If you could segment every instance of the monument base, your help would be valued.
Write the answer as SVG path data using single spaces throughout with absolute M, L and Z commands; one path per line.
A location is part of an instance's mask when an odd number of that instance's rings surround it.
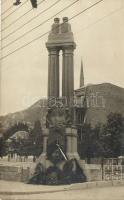
M 18 162 L 18 166 L 14 164 L 16 163 L 15 162 L 11 163 L 11 167 L 9 161 L 7 165 L 7 163 L 4 164 L 3 162 L 0 166 L 0 180 L 13 181 L 21 182 L 25 182 L 25 183 L 29 181 L 29 180 L 32 176 L 36 165 L 36 163 L 27 162 L 22 163 L 21 161 L 20 166 Z M 102 181 L 102 174 L 101 165 L 90 164 L 86 164 L 84 160 L 78 160 L 78 162 L 83 170 L 83 171 L 87 178 L 87 181 Z M 47 159 L 44 163 L 44 164 L 47 170 L 49 167 L 53 167 L 53 164 L 48 160 Z M 65 164 L 65 161 L 63 161 L 59 163 L 58 162 L 57 167 L 62 171 Z M 43 160 L 42 161 L 43 163 Z
M 30 176 L 30 170 L 31 170 L 29 166 L 29 165 L 22 166 L 22 164 L 21 162 L 19 167 L 19 163 L 16 167 L 14 162 L 14 164 L 11 163 L 11 165 L 7 165 L 7 163 L 3 164 L 3 162 L 1 166 L 0 164 L 0 180 L 12 181 L 23 182 L 27 182 Z

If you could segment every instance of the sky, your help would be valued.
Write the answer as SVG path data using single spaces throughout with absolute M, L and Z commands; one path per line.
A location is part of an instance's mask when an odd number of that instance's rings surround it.
M 76 48 L 74 54 L 74 69 L 75 89 L 79 88 L 79 84 L 81 61 L 82 57 L 84 70 L 85 84 L 90 84 L 88 83 L 96 84 L 105 82 L 109 82 L 124 88 L 124 8 L 123 10 L 124 0 L 104 0 L 104 1 L 71 20 L 70 21 L 76 44 Z M 47 96 L 48 58 L 48 53 L 45 44 L 47 41 L 48 36 L 47 34 L 29 45 L 4 58 L 1 62 L 1 83 L 0 106 L 0 114 L 3 115 L 25 109 L 34 103 L 38 100 Z M 50 9 L 40 15 L 22 28 L 17 31 L 14 31 L 29 20 L 33 18 L 58 0 L 46 0 L 39 5 L 37 9 L 33 9 L 22 17 L 20 17 L 30 9 L 32 8 L 29 0 L 22 6 L 19 8 L 12 6 L 14 1 L 15 0 L 2 0 L 2 16 L 2 29 L 6 29 L 2 33 L 2 39 L 12 32 L 15 32 L 7 38 L 2 40 L 2 47 L 3 47 L 14 40 L 52 16 L 76 0 L 62 0 Z M 53 18 L 39 27 L 2 50 L 2 57 L 12 52 L 23 45 L 40 36 L 51 29 L 51 25 L 53 24 Z M 55 16 L 61 19 L 66 15 L 69 19 L 76 14 L 98 1 L 99 0 L 80 0 L 69 8 Z M 23 4 L 26 0 L 21 0 Z M 7 11 L 6 11 L 11 5 L 12 7 Z M 9 28 L 5 28 L 10 24 Z M 12 22 L 18 19 L 15 23 Z M 39 3 L 42 0 L 38 0 Z M 61 54 L 60 56 L 60 62 L 61 60 Z

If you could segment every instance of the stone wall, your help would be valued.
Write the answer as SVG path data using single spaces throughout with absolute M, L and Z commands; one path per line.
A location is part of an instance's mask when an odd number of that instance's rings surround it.
M 26 182 L 28 180 L 30 171 L 28 167 L 27 168 L 16 166 L 6 166 L 2 165 L 1 167 L 0 165 L 0 180 L 6 180 L 13 181 L 22 182 Z
M 0 180 L 5 180 L 21 182 L 27 182 L 29 178 L 29 176 L 30 178 L 32 173 L 33 175 L 34 168 L 30 169 L 32 168 L 27 167 L 13 166 L 9 166 L 1 165 L 0 168 Z M 101 167 L 100 165 L 90 164 L 84 164 L 83 160 L 81 163 L 80 163 L 84 170 L 84 174 L 85 173 L 87 177 L 87 181 L 101 181 L 102 179 L 102 174 Z M 49 166 L 49 163 L 46 164 Z
M 30 176 L 31 177 L 33 175 L 34 171 L 35 165 L 31 165 L 30 169 L 29 167 L 11 166 L 0 165 L 0 180 L 5 180 L 21 182 L 27 182 Z M 102 170 L 101 165 L 97 164 L 86 164 L 84 160 L 80 160 L 79 162 L 81 167 L 83 168 L 84 172 L 84 173 L 87 177 L 87 181 L 90 182 L 98 181 L 102 181 Z M 49 161 L 47 161 L 46 164 L 47 168 L 51 165 Z M 59 166 L 62 170 L 64 162 L 62 163 Z M 107 181 L 109 181 L 108 179 Z M 124 180 L 124 177 L 123 178 Z
M 101 181 L 102 179 L 102 172 L 101 165 L 91 164 L 85 164 L 85 167 L 88 172 L 88 181 Z

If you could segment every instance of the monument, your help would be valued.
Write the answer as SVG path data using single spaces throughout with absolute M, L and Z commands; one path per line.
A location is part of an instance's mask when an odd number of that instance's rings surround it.
M 54 20 L 54 24 L 52 26 L 51 31 L 48 37 L 48 40 L 46 44 L 49 53 L 48 70 L 48 100 L 49 102 L 48 107 L 49 111 L 48 115 L 49 118 L 53 118 L 53 115 L 58 115 L 58 122 L 60 118 L 60 116 L 63 116 L 63 119 L 62 124 L 65 132 L 66 142 L 64 150 L 68 158 L 69 159 L 74 158 L 79 159 L 79 156 L 77 152 L 77 131 L 75 127 L 74 126 L 74 119 L 73 115 L 74 111 L 73 109 L 74 81 L 74 67 L 73 54 L 75 47 L 76 49 L 76 43 L 75 45 L 73 34 L 71 30 L 71 26 L 68 22 L 68 18 L 67 17 L 63 17 L 63 23 L 59 25 L 59 18 L 55 18 Z M 59 54 L 61 50 L 62 52 L 62 99 L 60 96 L 60 88 L 59 84 L 60 80 L 59 67 L 60 69 L 59 62 Z M 50 130 L 51 122 L 49 119 L 48 127 Z M 54 98 L 55 98 L 56 103 L 51 103 Z M 55 128 L 55 124 L 52 123 L 52 124 Z
M 48 41 L 46 43 L 46 47 L 49 53 L 48 60 L 48 112 L 46 118 L 46 127 L 43 132 L 43 151 L 40 157 L 38 162 L 41 163 L 43 171 L 45 171 L 45 184 L 55 184 L 64 183 L 79 182 L 86 181 L 86 178 L 80 165 L 80 159 L 77 148 L 77 130 L 75 125 L 74 108 L 73 104 L 74 98 L 74 50 L 76 47 L 74 40 L 73 34 L 71 30 L 71 26 L 68 22 L 68 18 L 63 16 L 63 21 L 60 25 L 60 18 L 55 18 L 48 37 Z M 62 86 L 61 90 L 62 92 L 62 96 L 60 96 L 60 69 L 59 56 L 61 50 L 62 52 Z

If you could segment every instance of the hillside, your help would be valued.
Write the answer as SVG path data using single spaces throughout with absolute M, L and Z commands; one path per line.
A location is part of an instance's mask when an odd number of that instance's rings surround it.
M 16 123 L 21 122 L 30 124 L 30 126 L 33 126 L 34 122 L 38 120 L 40 120 L 42 125 L 45 123 L 45 118 L 47 111 L 46 100 L 40 100 L 38 101 L 34 104 L 28 108 L 22 111 L 17 112 L 8 114 L 9 115 L 1 116 L 0 115 L 0 120 L 4 130 L 5 129 L 6 129 L 11 126 L 15 124 Z

